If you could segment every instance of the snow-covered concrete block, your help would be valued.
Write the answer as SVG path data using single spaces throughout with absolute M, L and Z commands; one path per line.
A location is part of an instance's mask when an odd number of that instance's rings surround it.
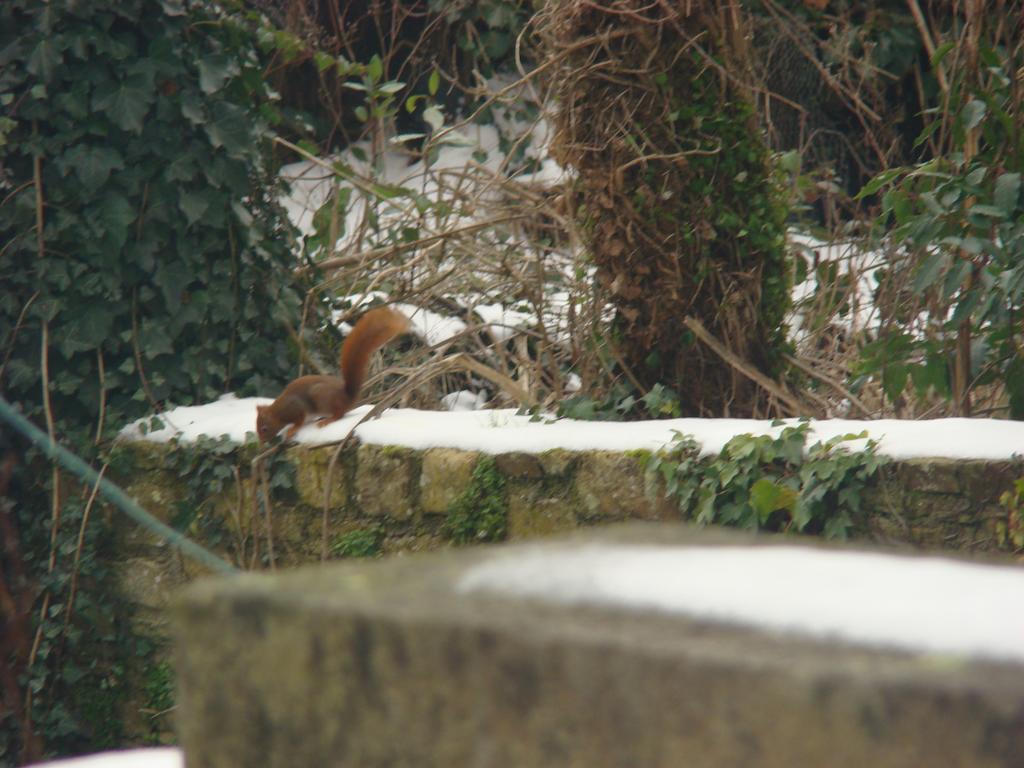
M 1012 766 L 1024 755 L 1024 616 L 1014 608 L 1024 590 L 1022 567 L 810 545 L 799 541 L 666 525 L 633 525 L 556 540 L 305 569 L 275 576 L 248 575 L 193 584 L 176 610 L 178 725 L 190 768 L 241 766 L 588 766 L 831 766 Z

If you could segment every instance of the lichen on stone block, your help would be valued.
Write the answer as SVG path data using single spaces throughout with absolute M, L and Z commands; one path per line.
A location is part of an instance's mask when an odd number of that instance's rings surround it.
M 425 514 L 445 514 L 453 502 L 468 489 L 472 480 L 472 474 L 479 457 L 478 453 L 448 448 L 435 448 L 424 451 L 420 477 L 420 506 Z
M 420 461 L 417 452 L 407 448 L 363 444 L 359 446 L 357 453 L 357 467 L 355 475 L 355 496 L 360 509 L 365 515 L 407 521 L 414 517 L 417 511 L 420 468 Z
M 334 510 L 344 509 L 349 503 L 350 488 L 349 479 L 349 464 L 352 453 L 346 452 L 335 460 L 331 466 L 336 450 L 335 446 L 327 447 L 296 447 L 289 450 L 288 457 L 294 462 L 296 471 L 296 490 L 303 503 L 316 508 L 322 508 L 328 499 L 328 508 Z M 324 494 L 329 482 L 330 486 L 329 497 Z
M 671 505 L 666 504 L 657 487 L 647 482 L 641 462 L 635 457 L 620 453 L 605 451 L 588 451 L 582 453 L 575 476 L 576 491 L 586 514 L 597 518 L 617 520 L 634 519 L 657 519 L 674 514 Z
M 575 503 L 565 491 L 559 494 L 546 493 L 542 486 L 528 481 L 516 480 L 508 482 L 508 537 L 514 540 L 540 537 L 570 531 L 578 526 L 575 510 Z

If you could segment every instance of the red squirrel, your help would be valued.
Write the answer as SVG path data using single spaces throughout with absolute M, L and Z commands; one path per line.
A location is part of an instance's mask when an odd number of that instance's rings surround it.
M 403 314 L 386 307 L 378 307 L 367 312 L 362 316 L 344 342 L 340 357 L 341 376 L 311 375 L 299 377 L 289 383 L 271 405 L 257 407 L 256 432 L 261 443 L 269 442 L 287 425 L 291 425 L 284 435 L 286 440 L 292 439 L 310 416 L 321 416 L 318 426 L 322 427 L 339 419 L 355 404 L 364 381 L 370 357 L 374 351 L 390 340 L 408 329 L 409 321 Z

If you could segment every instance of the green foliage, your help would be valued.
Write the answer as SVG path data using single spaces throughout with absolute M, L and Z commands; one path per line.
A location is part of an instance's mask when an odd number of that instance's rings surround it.
M 450 506 L 444 526 L 445 534 L 456 544 L 477 543 L 503 540 L 506 536 L 507 524 L 507 504 L 505 492 L 505 480 L 498 470 L 493 456 L 482 456 L 474 469 L 469 488 Z
M 155 713 L 165 712 L 174 706 L 174 679 L 173 668 L 168 661 L 163 661 L 151 666 L 144 685 L 144 690 L 146 697 L 147 707 Z
M 752 357 L 774 371 L 778 368 L 778 355 L 784 350 L 786 334 L 785 316 L 790 306 L 791 266 L 785 250 L 785 224 L 788 208 L 781 172 L 772 161 L 763 137 L 752 129 L 754 108 L 741 98 L 722 100 L 717 79 L 706 74 L 695 80 L 664 87 L 672 108 L 668 115 L 681 146 L 698 136 L 707 148 L 730 147 L 729 152 L 697 152 L 688 162 L 691 183 L 685 194 L 695 212 L 681 238 L 684 245 L 695 251 L 690 257 L 700 280 L 714 281 L 716 271 L 735 270 L 741 266 L 760 269 L 756 322 L 763 328 L 762 348 L 751 350 Z M 704 69 L 703 58 L 694 53 L 692 67 Z M 707 317 L 714 318 L 721 306 Z
M 389 246 L 401 248 L 421 237 L 420 224 L 425 214 L 433 212 L 440 220 L 451 213 L 451 206 L 447 201 L 432 200 L 414 188 L 377 181 L 379 157 L 373 157 L 369 175 L 362 175 L 345 162 L 335 159 L 329 170 L 333 172 L 332 187 L 312 218 L 313 233 L 303 239 L 303 251 L 310 260 L 317 260 L 334 255 L 337 241 L 350 233 L 346 232 L 346 212 L 362 198 L 367 210 L 366 225 L 361 246 L 366 249 Z M 399 97 L 407 88 L 406 82 L 384 79 L 383 62 L 375 55 L 368 64 L 352 63 L 339 56 L 334 64 L 340 77 L 350 78 L 342 84 L 345 89 L 362 94 L 363 102 L 354 108 L 355 117 L 382 137 L 401 113 L 410 113 L 419 109 L 430 131 L 402 133 L 388 138 L 391 144 L 426 141 L 423 152 L 428 164 L 441 144 L 459 141 L 458 136 L 444 133 L 444 115 L 434 99 L 437 87 L 436 68 L 431 75 L 428 93 L 409 96 L 403 102 Z M 316 158 L 318 147 L 306 141 L 292 148 L 308 159 Z M 360 147 L 354 146 L 351 153 L 364 163 L 371 160 Z
M 33 448 L 22 452 L 22 463 L 9 490 L 18 531 L 20 560 L 38 600 L 28 617 L 39 646 L 21 684 L 31 710 L 33 731 L 42 738 L 44 754 L 72 754 L 122 745 L 124 730 L 120 709 L 128 689 L 125 674 L 128 660 L 149 655 L 151 647 L 145 640 L 131 636 L 116 598 L 117 584 L 108 564 L 115 531 L 94 508 L 86 525 L 88 490 L 66 482 L 60 511 L 61 521 L 54 544 L 54 568 L 49 567 L 52 528 L 45 502 L 27 486 L 36 481 L 25 468 L 40 464 L 42 458 Z M 18 764 L 21 748 L 19 723 L 7 712 L 0 714 L 0 764 Z
M 192 443 L 173 442 L 164 460 L 162 468 L 175 474 L 185 494 L 173 503 L 175 514 L 169 522 L 177 530 L 188 533 L 210 547 L 224 549 L 232 552 L 237 565 L 244 568 L 269 563 L 269 546 L 264 546 L 260 536 L 265 536 L 264 523 L 267 501 L 264 496 L 263 477 L 271 499 L 289 500 L 294 498 L 296 483 L 294 462 L 288 460 L 283 451 L 276 451 L 263 458 L 254 477 L 252 461 L 257 449 L 255 443 L 236 444 L 226 436 L 216 438 L 203 437 Z
M 151 743 L 158 744 L 163 742 L 156 726 L 160 718 L 165 716 L 175 707 L 175 689 L 173 668 L 168 660 L 149 665 L 146 671 L 143 684 L 143 691 L 145 698 L 144 710 L 150 717 L 154 725 L 154 729 L 150 736 Z
M 298 329 L 302 292 L 292 276 L 292 229 L 274 198 L 278 190 L 268 159 L 273 126 L 280 118 L 264 78 L 251 24 L 212 4 L 185 6 L 178 0 L 8 0 L 0 8 L 0 388 L 39 423 L 48 404 L 58 438 L 89 461 L 124 423 L 166 403 L 210 399 L 229 389 L 256 391 L 288 378 L 293 357 L 287 329 Z M 25 684 L 31 693 L 32 721 L 48 752 L 64 754 L 116 745 L 124 734 L 118 713 L 127 659 L 152 653 L 147 643 L 130 635 L 103 550 L 112 535 L 98 509 L 85 521 L 90 490 L 64 481 L 56 515 L 51 514 L 52 476 L 43 458 L 24 450 L 11 488 L 26 566 L 40 598 L 32 617 L 41 639 Z
M 453 3 L 446 0 L 428 0 L 428 7 L 431 12 L 443 16 L 445 22 L 451 31 L 458 49 L 466 60 L 463 65 L 468 71 L 477 70 L 487 76 L 503 68 L 511 69 L 514 65 L 514 48 L 517 37 L 528 23 L 533 10 L 530 3 L 523 0 L 474 0 L 470 2 Z
M 875 453 L 875 443 L 869 440 L 865 450 L 854 452 L 842 445 L 865 435 L 845 435 L 807 447 L 808 422 L 784 428 L 778 437 L 742 435 L 730 439 L 719 456 L 705 459 L 700 457 L 697 444 L 689 437 L 677 433 L 673 449 L 644 458 L 646 472 L 659 474 L 667 495 L 675 498 L 683 515 L 701 524 L 719 524 L 758 529 L 819 533 L 831 538 L 845 538 L 859 511 L 862 491 L 884 460 Z
M 9 358 L 3 385 L 32 417 L 40 415 L 40 350 L 45 326 L 51 398 L 63 431 L 101 428 L 103 436 L 159 403 L 211 398 L 233 387 L 254 390 L 286 378 L 292 358 L 283 326 L 297 327 L 301 296 L 290 276 L 292 229 L 273 197 L 277 189 L 268 160 L 272 126 L 279 118 L 256 55 L 252 30 L 234 18 L 211 9 L 185 12 L 175 2 L 95 0 L 49 3 L 13 0 L 0 8 L 0 98 L 9 105 L 0 154 L 0 239 L 4 244 L 3 290 L 0 294 L 0 334 Z M 268 327 L 268 307 L 276 323 Z
M 1007 513 L 1007 519 L 1005 523 L 997 523 L 997 531 L 1002 543 L 1009 540 L 1018 551 L 1024 550 L 1024 478 L 1018 478 L 1011 489 L 1000 495 L 1000 503 Z
M 912 318 L 893 316 L 891 328 L 865 349 L 859 373 L 881 378 L 885 393 L 892 401 L 900 397 L 910 380 L 920 394 L 931 389 L 945 397 L 951 396 L 950 362 L 957 354 L 958 337 L 970 333 L 970 361 L 962 361 L 974 386 L 1001 381 L 1008 391 L 1011 417 L 1024 419 L 1024 379 L 1019 326 L 1024 304 L 1024 197 L 1021 193 L 1024 152 L 1019 71 L 1021 50 L 1015 55 L 983 44 L 978 52 L 985 69 L 981 80 L 954 77 L 948 103 L 961 105 L 945 114 L 946 107 L 929 111 L 931 120 L 917 143 L 945 142 L 933 159 L 912 167 L 890 169 L 875 176 L 860 193 L 861 198 L 881 193 L 882 216 L 877 236 L 904 247 L 885 276 L 892 281 L 903 281 L 922 302 L 928 329 L 925 333 L 903 330 Z M 937 53 L 934 67 L 954 48 L 948 43 Z
M 654 419 L 679 418 L 681 411 L 678 398 L 673 391 L 657 383 L 645 394 L 639 398 L 625 390 L 626 386 L 620 382 L 603 398 L 595 398 L 588 394 L 578 394 L 558 403 L 557 416 L 582 420 L 608 421 L 623 420 L 633 418 L 650 418 Z
M 347 532 L 337 537 L 331 547 L 331 552 L 338 557 L 347 558 L 356 558 L 375 557 L 381 554 L 381 548 L 383 536 L 383 532 L 379 527 L 363 529 L 358 529 Z

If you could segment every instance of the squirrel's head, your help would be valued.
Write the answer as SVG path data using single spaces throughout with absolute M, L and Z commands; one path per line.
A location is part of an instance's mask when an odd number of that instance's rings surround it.
M 276 436 L 283 426 L 274 417 L 269 406 L 257 406 L 257 412 L 256 431 L 260 444 L 269 442 Z

